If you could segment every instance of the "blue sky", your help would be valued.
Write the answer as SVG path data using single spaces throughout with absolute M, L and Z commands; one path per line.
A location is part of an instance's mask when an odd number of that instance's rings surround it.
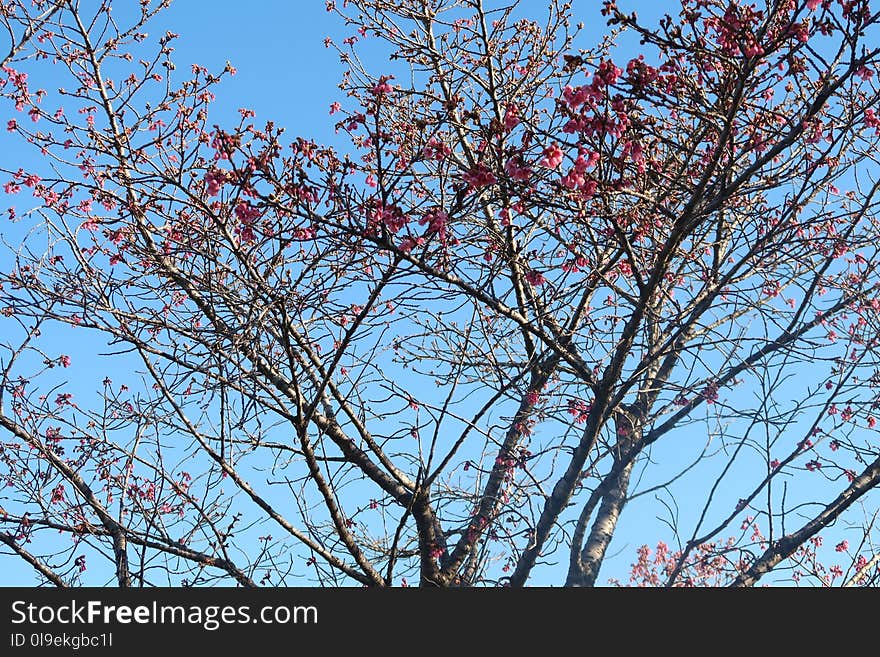
M 181 0 L 173 3 L 159 22 L 181 35 L 176 44 L 175 61 L 179 64 L 199 63 L 215 70 L 220 70 L 228 59 L 237 69 L 237 75 L 229 79 L 218 89 L 218 100 L 211 113 L 218 121 L 237 119 L 237 108 L 244 107 L 255 109 L 258 118 L 270 119 L 288 128 L 288 136 L 303 135 L 325 143 L 334 137 L 333 123 L 328 114 L 330 103 L 342 96 L 337 87 L 342 70 L 335 52 L 323 46 L 325 36 L 339 34 L 339 21 L 325 10 L 323 2 L 312 0 L 293 2 L 282 0 L 256 0 L 246 3 L 228 0 L 205 2 L 198 0 Z

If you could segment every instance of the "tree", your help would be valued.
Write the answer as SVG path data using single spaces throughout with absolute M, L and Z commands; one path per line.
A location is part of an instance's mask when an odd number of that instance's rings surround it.
M 3 333 L 0 463 L 4 567 L 32 567 L 39 583 L 192 584 L 448 585 L 608 584 L 600 574 L 614 536 L 632 570 L 618 583 L 669 586 L 807 582 L 870 586 L 879 573 L 875 523 L 880 468 L 878 336 L 880 332 L 878 185 L 880 14 L 867 0 L 683 0 L 655 25 L 607 0 L 600 9 L 608 30 L 591 46 L 572 14 L 596 20 L 600 10 L 554 1 L 538 20 L 516 1 L 490 7 L 482 0 L 355 0 L 328 4 L 350 35 L 334 47 L 348 68 L 330 112 L 350 146 L 325 147 L 242 110 L 238 125 L 212 125 L 207 111 L 223 75 L 195 65 L 185 74 L 172 61 L 174 33 L 151 40 L 146 27 L 163 5 L 142 0 L 140 16 L 116 16 L 110 0 L 88 3 L 6 0 L 1 12 L 12 46 L 3 63 L 2 92 L 12 116 L 6 127 L 40 155 L 32 168 L 4 161 L 10 217 L 27 236 L 8 245 L 0 275 Z M 101 338 L 94 354 L 58 346 Z M 78 383 L 64 379 L 79 358 L 87 363 Z M 365 41 L 381 69 L 358 56 Z M 56 93 L 39 80 L 68 79 Z

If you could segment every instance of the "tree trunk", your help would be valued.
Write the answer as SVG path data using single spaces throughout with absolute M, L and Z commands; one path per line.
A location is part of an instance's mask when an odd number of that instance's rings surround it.
M 608 492 L 604 496 L 595 521 L 591 529 L 590 535 L 581 553 L 577 571 L 570 572 L 565 586 L 593 586 L 596 580 L 608 546 L 612 538 L 622 510 L 626 502 L 627 490 L 633 465 L 631 461 L 616 477 Z

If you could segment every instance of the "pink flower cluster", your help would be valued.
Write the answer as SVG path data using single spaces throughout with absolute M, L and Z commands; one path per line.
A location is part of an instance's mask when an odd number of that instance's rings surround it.
M 451 149 L 444 143 L 435 137 L 431 137 L 423 149 L 422 154 L 426 159 L 438 161 L 447 158 L 451 153 Z
M 478 164 L 470 170 L 464 173 L 462 177 L 465 182 L 468 183 L 468 188 L 472 191 L 479 188 L 495 184 L 497 179 L 491 170 L 483 164 Z
M 226 181 L 226 173 L 222 170 L 210 169 L 205 176 L 205 189 L 208 196 L 215 196 L 219 194 Z
M 249 201 L 239 201 L 235 208 L 235 215 L 239 223 L 235 230 L 236 234 L 238 234 L 242 242 L 246 243 L 254 241 L 256 237 L 254 230 L 254 225 L 261 213 L 259 208 L 252 206 Z
M 381 76 L 376 84 L 370 90 L 373 95 L 377 97 L 381 97 L 393 93 L 393 88 L 389 82 L 394 76 L 386 75 L 388 76 Z
M 592 405 L 579 399 L 571 398 L 568 402 L 566 410 L 573 418 L 576 423 L 581 424 L 586 422 L 590 411 L 591 411 Z
M 506 163 L 504 169 L 508 176 L 515 181 L 527 182 L 531 176 L 532 170 L 523 164 L 521 156 L 517 155 L 510 158 Z
M 419 221 L 419 225 L 427 225 L 427 233 L 436 233 L 441 239 L 445 239 L 447 230 L 448 214 L 439 208 L 426 212 Z
M 706 26 L 715 32 L 717 44 L 728 54 L 734 56 L 740 54 L 750 57 L 764 55 L 764 48 L 758 43 L 753 28 L 761 21 L 762 13 L 753 6 L 742 6 L 731 3 L 722 18 L 710 17 L 705 19 Z
M 880 117 L 878 117 L 875 109 L 871 108 L 867 108 L 864 113 L 864 122 L 866 127 L 875 129 L 875 135 L 880 136 Z
M 542 154 L 543 156 L 539 162 L 540 166 L 552 169 L 557 169 L 562 163 L 564 159 L 564 154 L 560 147 L 554 143 L 544 149 Z
M 375 227 L 381 225 L 385 226 L 391 233 L 397 233 L 409 223 L 409 218 L 397 205 L 378 202 L 373 207 L 368 216 L 369 227 Z
M 519 113 L 519 107 L 515 104 L 511 104 L 506 107 L 503 122 L 505 131 L 510 132 L 520 122 Z
M 582 148 L 572 168 L 567 174 L 560 179 L 560 183 L 566 188 L 572 190 L 578 189 L 582 191 L 584 196 L 588 198 L 594 194 L 598 186 L 596 181 L 587 178 L 586 174 L 587 170 L 593 167 L 599 161 L 599 154 L 595 152 L 590 152 Z

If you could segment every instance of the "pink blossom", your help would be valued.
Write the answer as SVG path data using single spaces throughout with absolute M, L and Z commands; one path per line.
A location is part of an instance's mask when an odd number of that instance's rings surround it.
M 437 233 L 441 238 L 445 237 L 447 221 L 448 221 L 448 217 L 447 213 L 440 209 L 435 209 L 424 214 L 422 218 L 418 221 L 420 225 L 427 225 L 427 232 L 432 233 Z
M 522 165 L 519 156 L 514 156 L 507 161 L 504 168 L 506 173 L 514 180 L 523 182 L 527 182 L 532 172 L 528 167 Z
M 584 86 L 573 88 L 567 85 L 563 90 L 563 101 L 572 109 L 576 109 L 587 101 L 590 96 L 588 87 Z
M 880 135 L 880 117 L 877 116 L 876 111 L 872 108 L 866 108 L 864 114 L 864 118 L 865 126 L 869 128 L 874 128 L 877 130 L 877 134 Z
M 405 214 L 401 210 L 398 206 L 391 204 L 385 205 L 380 202 L 369 213 L 369 221 L 371 226 L 383 225 L 392 233 L 397 233 L 409 222 L 410 218 Z
M 491 185 L 496 183 L 497 179 L 490 169 L 482 164 L 477 164 L 474 168 L 465 173 L 462 177 L 464 181 L 468 183 L 469 189 L 473 190 L 477 188 Z
M 580 424 L 585 423 L 591 410 L 591 405 L 579 399 L 569 399 L 567 411 L 573 418 L 576 423 Z
M 351 131 L 356 130 L 359 124 L 365 123 L 365 117 L 362 113 L 357 113 L 352 115 L 350 119 L 348 124 L 346 125 L 346 129 Z
M 596 72 L 596 80 L 594 80 L 594 84 L 598 81 L 605 85 L 612 85 L 616 83 L 623 71 L 609 60 L 602 60 L 600 63 Z
M 539 163 L 542 166 L 551 169 L 557 169 L 562 163 L 564 158 L 564 154 L 557 144 L 554 143 L 544 149 L 542 154 L 543 156 Z
M 531 284 L 532 286 L 539 287 L 545 284 L 546 280 L 542 273 L 535 270 L 531 270 L 525 274 L 525 278 L 527 282 Z
M 865 66 L 861 66 L 856 72 L 855 74 L 863 80 L 868 81 L 873 77 L 874 71 Z
M 205 177 L 206 192 L 210 197 L 219 194 L 225 181 L 225 174 L 219 170 L 209 170 Z
M 588 198 L 592 197 L 595 193 L 598 186 L 598 182 L 594 180 L 589 180 L 586 184 L 582 186 L 581 190 L 583 198 Z
M 329 114 L 332 115 L 340 111 L 341 109 L 341 104 L 338 102 L 334 102 L 330 105 L 330 109 Z
M 34 123 L 38 122 L 40 118 L 40 111 L 38 107 L 33 107 L 29 110 L 28 114 L 31 119 Z
M 599 153 L 581 149 L 574 163 L 574 167 L 578 172 L 583 173 L 596 164 L 600 157 Z
M 716 383 L 712 382 L 706 386 L 703 392 L 703 396 L 707 404 L 712 404 L 719 399 L 718 391 L 718 387 Z
M 588 169 L 596 164 L 599 158 L 599 154 L 581 148 L 573 167 L 568 174 L 561 178 L 560 183 L 565 187 L 569 189 L 578 189 L 582 191 L 584 196 L 588 198 L 594 194 L 598 186 L 596 181 L 588 179 L 585 174 Z
M 260 216 L 261 212 L 259 208 L 253 206 L 247 201 L 239 201 L 235 208 L 235 215 L 239 222 L 239 226 L 234 230 L 244 243 L 255 241 L 256 237 L 254 229 L 254 223 Z
M 260 216 L 260 212 L 259 208 L 252 206 L 249 201 L 239 201 L 235 208 L 235 214 L 238 220 L 244 222 L 252 222 Z
M 822 0 L 807 0 L 807 8 L 812 11 L 816 9 L 820 4 Z
M 15 119 L 10 119 L 7 123 L 7 131 L 11 132 L 16 130 L 18 126 L 17 127 L 17 123 Z
M 67 355 L 63 355 L 59 357 L 59 361 L 62 366 L 66 368 L 70 366 L 71 362 L 71 357 Z
M 589 123 L 581 119 L 577 119 L 573 118 L 568 121 L 562 128 L 563 132 L 569 134 L 573 134 L 577 132 L 586 131 Z
M 835 546 L 835 551 L 838 552 L 844 552 L 848 550 L 849 546 L 848 542 L 847 540 L 843 540 Z
M 230 152 L 240 145 L 240 137 L 227 134 L 218 129 L 213 135 L 210 146 L 215 150 L 214 157 L 215 160 L 228 160 L 230 156 Z
M 65 499 L 65 490 L 63 484 L 58 484 L 52 491 L 50 503 L 54 504 L 58 504 L 62 503 Z
M 505 130 L 509 132 L 520 122 L 519 115 L 518 105 L 512 104 L 506 107 L 505 113 L 503 121 Z
M 425 158 L 432 160 L 440 160 L 444 159 L 451 154 L 451 149 L 445 144 L 435 137 L 431 137 L 423 149 L 422 153 Z
M 805 43 L 809 40 L 809 27 L 806 22 L 801 22 L 792 25 L 790 29 L 793 36 L 800 42 Z M 756 52 L 757 55 L 763 54 L 763 49 L 760 49 L 760 52 Z
M 644 150 L 641 144 L 637 142 L 625 141 L 622 156 L 630 159 L 639 166 L 639 169 L 642 173 L 645 169 L 644 163 L 645 161 Z
M 561 265 L 562 270 L 566 272 L 579 272 L 584 270 L 589 264 L 589 260 L 583 256 L 577 256 L 576 258 L 570 259 L 565 262 Z
M 420 237 L 416 238 L 411 237 L 407 235 L 400 243 L 398 247 L 402 252 L 407 253 L 411 252 L 415 248 L 424 244 L 424 239 Z
M 375 177 L 373 174 L 369 174 L 365 180 L 365 184 L 370 187 L 374 188 L 377 186 L 377 182 Z
M 576 189 L 585 184 L 586 181 L 583 175 L 573 168 L 569 173 L 561 178 L 560 183 L 568 189 Z
M 805 121 L 803 125 L 804 127 L 804 131 L 807 136 L 805 141 L 809 144 L 817 144 L 822 140 L 824 133 L 824 126 L 821 121 L 817 120 Z
M 394 78 L 392 76 L 381 76 L 377 84 L 372 87 L 371 93 L 376 96 L 382 96 L 393 92 L 393 88 L 388 81 Z

